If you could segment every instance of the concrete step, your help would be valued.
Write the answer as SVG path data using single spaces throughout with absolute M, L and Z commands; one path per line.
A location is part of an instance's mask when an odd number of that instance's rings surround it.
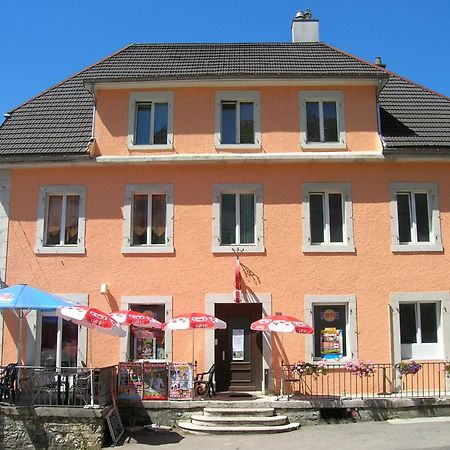
M 191 416 L 192 423 L 198 425 L 223 427 L 224 426 L 232 427 L 239 426 L 276 426 L 284 425 L 289 422 L 286 416 L 272 416 L 268 417 L 262 416 L 218 416 L 195 414 Z
M 179 428 L 193 434 L 235 434 L 266 433 L 268 434 L 285 432 L 297 430 L 301 425 L 298 423 L 291 423 L 283 425 L 273 426 L 210 426 L 200 425 L 189 422 L 179 422 L 178 424 Z
M 265 417 L 274 416 L 274 408 L 263 408 L 235 407 L 231 408 L 225 407 L 205 407 L 204 410 L 204 415 L 206 416 L 210 415 L 215 416 L 259 416 L 259 417 L 263 416 Z

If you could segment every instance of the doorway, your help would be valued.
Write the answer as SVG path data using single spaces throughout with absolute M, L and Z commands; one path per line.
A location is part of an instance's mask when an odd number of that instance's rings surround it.
M 262 317 L 262 307 L 261 303 L 245 304 L 228 304 L 215 303 L 215 316 L 226 322 L 228 327 L 223 330 L 215 330 L 215 353 L 216 375 L 216 390 L 221 391 L 258 391 L 262 389 L 262 361 L 263 357 L 262 342 L 262 332 L 250 331 L 250 324 Z

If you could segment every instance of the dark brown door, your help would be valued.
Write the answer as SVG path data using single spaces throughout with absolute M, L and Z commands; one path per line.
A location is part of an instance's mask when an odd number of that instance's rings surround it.
M 250 324 L 260 318 L 262 311 L 261 304 L 216 304 L 215 315 L 227 323 L 227 330 L 215 330 L 215 353 L 216 375 L 216 387 L 218 391 L 226 391 L 230 390 L 239 391 L 261 390 L 262 382 L 262 332 L 250 331 Z

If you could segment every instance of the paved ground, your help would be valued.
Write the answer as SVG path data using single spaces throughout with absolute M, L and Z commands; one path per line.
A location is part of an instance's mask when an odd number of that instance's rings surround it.
M 313 448 L 318 449 L 331 449 L 356 450 L 377 449 L 388 450 L 397 449 L 401 450 L 406 449 L 410 450 L 421 449 L 450 450 L 450 418 L 441 418 L 402 420 L 395 420 L 387 422 L 374 422 L 331 424 L 304 427 L 293 432 L 269 435 L 238 435 L 228 436 L 220 435 L 216 436 L 184 435 L 171 431 L 163 431 L 141 432 L 121 440 L 116 447 L 126 450 L 139 450 L 153 446 L 161 446 L 169 450 L 207 450 L 211 449 L 248 450 L 254 449 L 261 450 L 293 450 Z

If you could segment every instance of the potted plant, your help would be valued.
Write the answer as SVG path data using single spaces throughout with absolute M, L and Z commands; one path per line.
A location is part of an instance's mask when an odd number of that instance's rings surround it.
M 368 377 L 375 373 L 375 368 L 373 364 L 369 362 L 355 361 L 347 361 L 345 365 L 345 369 L 349 371 L 351 373 L 360 377 Z
M 450 378 L 450 363 L 449 361 L 445 361 L 447 362 L 444 362 L 444 372 L 447 378 Z
M 318 363 L 313 363 L 301 361 L 294 364 L 294 369 L 300 376 L 305 375 L 311 375 L 316 378 L 320 375 L 327 375 L 329 370 L 326 365 L 325 362 L 321 361 Z
M 421 364 L 417 363 L 414 361 L 402 361 L 400 362 L 395 364 L 394 367 L 399 371 L 400 375 L 415 374 L 422 368 Z

